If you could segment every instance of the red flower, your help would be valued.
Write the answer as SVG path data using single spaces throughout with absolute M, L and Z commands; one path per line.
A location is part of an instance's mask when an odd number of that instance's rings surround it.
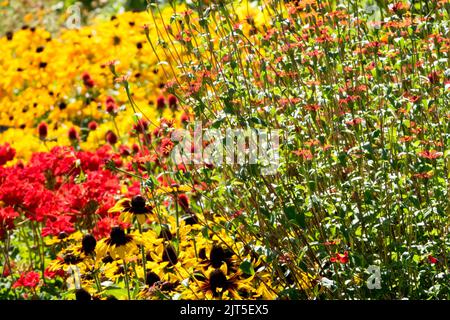
M 50 271 L 49 268 L 46 268 L 44 272 L 44 277 L 48 279 L 52 279 L 58 276 L 63 277 L 65 273 L 63 269 L 62 269 L 55 271 Z
M 93 121 L 92 121 L 90 122 L 89 122 L 88 126 L 89 130 L 94 131 L 96 130 L 98 126 L 97 122 Z
M 11 271 L 9 267 L 7 266 L 9 265 L 5 265 L 3 271 L 2 275 L 4 276 L 2 277 L 9 277 L 7 276 L 11 275 Z
M 39 137 L 41 140 L 45 140 L 47 136 L 48 132 L 48 127 L 47 123 L 43 122 L 42 122 L 38 125 L 38 129 Z
M 110 114 L 115 114 L 117 111 L 117 106 L 115 100 L 110 96 L 108 96 L 106 100 L 106 111 Z
M 91 77 L 89 73 L 85 72 L 82 74 L 82 78 L 84 85 L 88 88 L 92 88 L 95 84 L 95 83 Z
M 38 285 L 40 278 L 39 272 L 31 271 L 27 273 L 22 273 L 19 279 L 13 284 L 12 288 L 17 288 L 21 287 L 34 288 Z
M 391 12 L 393 12 L 397 14 L 400 14 L 406 11 L 409 7 L 408 5 L 402 2 L 397 2 L 392 4 L 391 4 L 388 6 Z
M 132 145 L 132 150 L 134 154 L 138 153 L 139 151 L 139 145 L 135 143 Z
M 110 130 L 106 133 L 105 137 L 106 141 L 111 145 L 113 145 L 117 143 L 118 142 L 118 138 L 116 134 L 112 131 Z
M 413 174 L 413 177 L 417 179 L 430 179 L 433 175 L 432 173 L 424 172 L 423 173 L 419 173 Z
M 15 149 L 11 147 L 9 143 L 5 143 L 4 145 L 0 146 L 0 166 L 5 164 L 9 161 L 13 160 L 14 157 L 16 153 Z
M 399 141 L 403 143 L 405 142 L 409 142 L 413 140 L 414 138 L 414 137 L 406 135 L 404 136 L 400 138 L 399 137 Z
M 313 105 L 308 105 L 304 106 L 305 109 L 309 111 L 313 111 L 316 112 L 320 109 L 320 105 L 315 104 Z
M 335 239 L 337 240 L 327 241 L 323 243 L 326 246 L 336 245 L 340 243 L 342 241 L 339 239 Z
M 190 118 L 189 114 L 185 112 L 186 113 L 183 113 L 180 119 L 183 124 L 185 124 L 189 122 Z
M 168 100 L 168 104 L 171 109 L 175 109 L 177 108 L 177 104 L 178 100 L 177 100 L 176 96 L 172 95 L 169 95 Z
M 189 199 L 186 194 L 181 194 L 179 195 L 178 196 L 178 203 L 185 211 L 189 209 Z
M 160 144 L 159 148 L 160 152 L 162 152 L 163 155 L 167 155 L 170 153 L 174 146 L 174 143 L 170 140 L 172 139 L 167 138 L 163 138 Z
M 68 132 L 68 136 L 70 140 L 78 140 L 79 138 L 79 137 L 78 133 L 74 127 L 71 127 Z
M 133 125 L 133 129 L 137 132 L 140 133 L 144 133 L 148 130 L 149 124 L 149 122 L 147 120 L 143 119 L 139 119 L 136 124 Z
M 429 255 L 428 258 L 428 262 L 431 264 L 436 264 L 438 261 L 439 260 L 431 255 Z
M 232 219 L 235 219 L 240 216 L 244 213 L 244 210 L 237 210 L 239 211 L 235 211 L 231 216 Z
M 363 121 L 362 118 L 355 118 L 355 119 L 348 121 L 345 122 L 346 124 L 350 126 L 354 126 L 361 123 Z
M 46 225 L 42 230 L 42 236 L 44 237 L 50 235 L 58 236 L 61 232 L 64 232 L 68 234 L 72 233 L 76 230 L 75 229 L 72 222 L 70 222 L 71 218 L 70 216 L 60 215 L 53 219 L 49 219 L 46 221 Z
M 121 156 L 125 157 L 131 155 L 131 148 L 129 146 L 125 145 L 120 145 L 119 148 L 119 152 L 121 155 Z
M 160 110 L 165 108 L 165 100 L 164 96 L 160 96 L 159 98 L 158 96 L 157 103 L 157 108 Z
M 5 229 L 6 229 L 10 230 L 14 228 L 14 219 L 20 215 L 11 207 L 7 207 L 5 208 L 0 208 L 0 230 Z
M 336 255 L 335 256 L 330 258 L 330 261 L 333 263 L 341 263 L 346 264 L 349 260 L 348 255 L 348 251 L 345 251 L 344 254 L 336 253 Z

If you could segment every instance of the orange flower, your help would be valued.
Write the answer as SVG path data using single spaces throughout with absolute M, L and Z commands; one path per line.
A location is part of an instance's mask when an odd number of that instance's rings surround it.
M 435 150 L 424 150 L 419 152 L 418 151 L 418 155 L 423 158 L 430 159 L 436 159 L 442 156 L 443 154 L 442 152 L 438 152 Z

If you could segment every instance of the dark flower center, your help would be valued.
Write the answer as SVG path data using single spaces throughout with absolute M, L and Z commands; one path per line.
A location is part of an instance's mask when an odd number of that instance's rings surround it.
M 102 262 L 106 264 L 109 263 L 113 262 L 115 260 L 109 255 L 108 255 L 102 259 Z
M 155 273 L 150 271 L 146 273 L 146 282 L 149 287 L 153 286 L 156 282 L 160 281 L 160 277 Z
M 68 234 L 65 232 L 63 231 L 58 234 L 58 239 L 60 240 L 64 239 L 68 237 Z
M 211 248 L 210 257 L 211 265 L 215 268 L 219 268 L 221 265 L 224 260 L 225 262 L 225 253 L 222 247 L 214 245 L 212 249 Z
M 113 227 L 110 234 L 110 239 L 109 244 L 115 245 L 117 246 L 121 246 L 126 244 L 132 240 L 131 236 L 125 234 L 124 230 L 123 230 L 119 227 Z
M 166 225 L 162 224 L 161 226 L 161 230 L 159 236 L 159 238 L 165 239 L 170 241 L 172 238 L 172 233 L 170 231 L 169 227 Z
M 189 215 L 185 217 L 184 216 L 184 220 L 186 224 L 187 225 L 194 225 L 199 223 L 198 217 L 194 214 L 191 214 Z
M 87 234 L 83 237 L 82 242 L 82 249 L 85 254 L 90 254 L 94 252 L 96 245 L 97 242 L 94 236 L 90 234 Z
M 75 294 L 76 296 L 76 300 L 85 301 L 89 301 L 91 300 L 91 296 L 86 290 L 81 288 L 82 289 L 77 289 Z
M 205 248 L 201 248 L 199 251 L 198 255 L 200 259 L 205 260 L 207 259 L 206 253 L 206 249 Z
M 211 289 L 214 295 L 217 295 L 217 290 L 218 288 L 225 289 L 227 288 L 227 279 L 225 275 L 220 269 L 217 269 L 211 272 L 209 280 Z
M 175 289 L 178 284 L 178 282 L 175 283 L 165 282 L 161 284 L 160 289 L 162 291 L 171 291 Z
M 69 264 L 76 264 L 82 261 L 82 259 L 81 258 L 76 256 L 72 253 L 68 253 L 64 255 L 63 258 L 64 263 Z
M 165 246 L 162 257 L 163 261 L 169 262 L 172 265 L 176 264 L 178 260 L 175 250 L 172 245 L 169 245 Z
M 140 195 L 137 195 L 133 197 L 131 201 L 131 211 L 136 214 L 141 214 L 148 213 L 149 209 L 148 211 L 146 207 L 146 202 L 145 198 Z

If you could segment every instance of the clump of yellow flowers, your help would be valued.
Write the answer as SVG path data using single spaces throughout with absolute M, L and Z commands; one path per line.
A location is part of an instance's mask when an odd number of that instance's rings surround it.
M 71 145 L 68 131 L 73 127 L 80 137 L 79 146 L 84 150 L 95 150 L 100 145 L 106 143 L 105 138 L 106 133 L 112 130 L 121 139 L 128 139 L 126 135 L 134 123 L 133 112 L 127 104 L 128 98 L 120 83 L 116 82 L 108 67 L 111 61 L 116 61 L 115 68 L 118 73 L 128 77 L 133 86 L 133 99 L 140 107 L 140 111 L 151 120 L 161 117 L 174 117 L 171 111 L 156 111 L 155 105 L 158 97 L 162 95 L 165 82 L 164 72 L 146 39 L 145 32 L 149 32 L 150 38 L 156 38 L 156 30 L 150 26 L 144 31 L 143 26 L 150 20 L 147 13 L 137 13 L 128 12 L 112 17 L 107 21 L 98 19 L 88 26 L 77 29 L 64 29 L 56 38 L 44 30 L 36 28 L 25 28 L 0 38 L 1 53 L 0 61 L 0 141 L 8 142 L 17 151 L 15 160 L 11 164 L 18 160 L 28 160 L 33 152 L 46 151 L 57 145 Z M 48 125 L 48 133 L 44 144 L 40 138 L 37 127 L 42 121 Z M 113 116 L 105 110 L 108 97 L 112 98 L 117 106 L 117 110 Z M 88 127 L 92 121 L 96 122 L 96 130 Z M 86 76 L 90 79 L 90 83 L 85 83 Z

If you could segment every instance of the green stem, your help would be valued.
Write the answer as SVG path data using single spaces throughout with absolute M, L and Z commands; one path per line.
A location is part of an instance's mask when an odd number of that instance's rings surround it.
M 144 277 L 144 284 L 146 284 L 146 278 L 147 272 L 146 265 L 146 261 L 145 246 L 143 245 L 141 245 L 140 250 L 141 248 L 142 261 L 143 265 Z M 142 236 L 142 229 L 141 225 L 138 220 L 138 227 L 140 235 Z
M 127 291 L 128 300 L 131 300 L 130 289 L 129 285 L 128 270 L 128 266 L 125 259 L 123 259 L 124 267 L 125 279 L 125 283 Z
M 176 232 L 177 236 L 178 244 L 180 244 L 181 238 L 180 240 L 179 229 L 179 215 L 178 202 L 178 198 L 177 193 L 174 193 L 175 210 L 176 214 Z M 178 249 L 179 251 L 179 248 Z

